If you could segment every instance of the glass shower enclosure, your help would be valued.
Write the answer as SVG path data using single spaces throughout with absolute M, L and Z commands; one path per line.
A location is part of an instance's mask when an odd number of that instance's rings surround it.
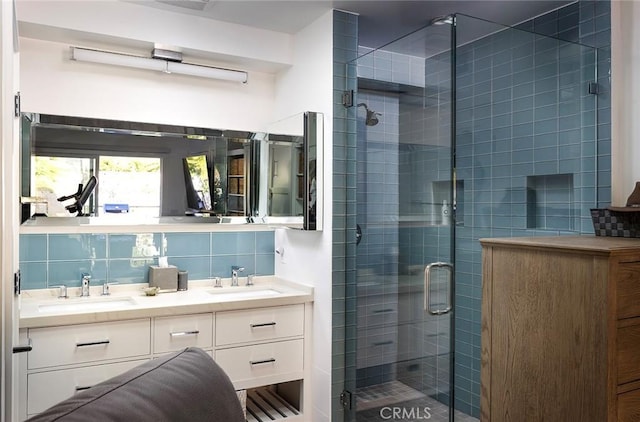
M 481 251 L 478 238 L 565 234 L 591 231 L 589 208 L 597 204 L 596 96 L 589 88 L 596 79 L 596 49 L 458 14 L 438 20 L 379 49 L 360 48 L 358 59 L 347 66 L 347 72 L 357 78 L 357 90 L 353 106 L 356 125 L 356 183 L 357 231 L 355 292 L 357 305 L 355 322 L 347 327 L 346 335 L 356 347 L 346 365 L 345 390 L 352 393 L 351 408 L 345 414 L 345 420 L 368 422 L 390 420 L 474 421 L 480 416 L 481 308 Z

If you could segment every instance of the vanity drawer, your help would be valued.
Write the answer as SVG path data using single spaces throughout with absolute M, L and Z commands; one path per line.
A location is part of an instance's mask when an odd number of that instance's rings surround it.
M 276 339 L 303 335 L 304 328 L 304 304 L 286 306 L 262 308 L 246 310 L 222 312 L 217 313 L 215 322 L 216 328 L 216 346 L 221 346 L 242 343 Z
M 27 334 L 32 342 L 33 349 L 28 355 L 28 369 L 34 369 L 62 365 L 75 364 L 112 359 L 148 355 L 150 351 L 150 319 L 145 319 L 123 321 L 30 329 Z
M 637 422 L 640 418 L 640 390 L 634 390 L 618 395 L 618 403 L 617 422 Z
M 162 353 L 172 351 L 177 351 L 192 346 L 205 349 L 213 347 L 213 314 L 209 313 L 201 314 L 180 316 L 162 317 L 155 318 L 154 325 L 154 353 Z
M 72 396 L 77 392 L 97 384 L 105 380 L 125 372 L 148 360 L 144 359 L 125 362 L 108 364 L 36 373 L 29 374 L 27 378 L 28 414 L 32 415 L 43 411 L 55 404 Z
M 618 384 L 622 384 L 633 381 L 640 380 L 640 324 L 619 327 L 617 331 L 617 354 L 618 376 Z
M 303 378 L 303 340 L 299 339 L 225 349 L 215 350 L 215 360 L 224 370 L 237 388 L 248 388 L 261 385 L 265 382 L 274 383 Z M 268 377 L 268 381 L 263 379 Z
M 628 262 L 620 264 L 619 269 L 619 275 L 617 289 L 617 315 L 618 319 L 636 317 L 640 316 L 640 262 Z

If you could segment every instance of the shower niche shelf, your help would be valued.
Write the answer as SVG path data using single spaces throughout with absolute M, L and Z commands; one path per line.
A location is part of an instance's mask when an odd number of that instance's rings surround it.
M 527 176 L 526 183 L 526 205 L 527 229 L 568 230 L 574 230 L 576 213 L 574 202 L 574 186 L 573 181 L 574 175 L 570 173 L 534 176 Z M 505 201 L 516 204 L 518 194 L 516 189 L 509 190 L 505 196 Z

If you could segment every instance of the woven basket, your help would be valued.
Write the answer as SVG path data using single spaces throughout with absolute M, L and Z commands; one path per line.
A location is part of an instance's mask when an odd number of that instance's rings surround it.
M 636 211 L 618 211 L 605 208 L 600 209 L 591 209 L 591 214 L 594 230 L 596 236 L 640 238 L 640 210 Z

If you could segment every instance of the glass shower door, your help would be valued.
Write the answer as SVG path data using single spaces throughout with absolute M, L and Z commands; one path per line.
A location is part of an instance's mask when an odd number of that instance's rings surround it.
M 455 226 L 453 213 L 454 193 L 453 189 L 451 48 L 452 26 L 446 21 L 441 25 L 432 25 L 374 51 L 362 50 L 356 65 L 358 74 L 357 109 L 357 221 L 360 235 L 356 253 L 357 341 L 355 371 L 355 421 L 418 420 L 449 421 L 452 383 L 453 252 L 452 238 Z
M 347 420 L 367 421 L 398 420 L 472 421 L 480 415 L 481 387 L 481 249 L 478 238 L 593 233 L 589 209 L 602 201 L 597 198 L 602 179 L 606 179 L 608 143 L 598 139 L 598 115 L 607 108 L 608 64 L 594 48 L 581 45 L 577 27 L 551 37 L 530 32 L 525 24 L 514 28 L 459 14 L 452 18 L 445 18 L 376 50 L 361 49 L 359 58 L 347 68 L 357 72 L 356 121 L 356 216 L 360 244 L 355 247 L 356 270 L 355 285 L 346 285 L 349 296 L 354 291 L 357 307 L 355 328 L 356 350 L 354 361 L 347 347 L 345 389 L 354 394 Z M 559 35 L 577 38 L 563 41 Z

